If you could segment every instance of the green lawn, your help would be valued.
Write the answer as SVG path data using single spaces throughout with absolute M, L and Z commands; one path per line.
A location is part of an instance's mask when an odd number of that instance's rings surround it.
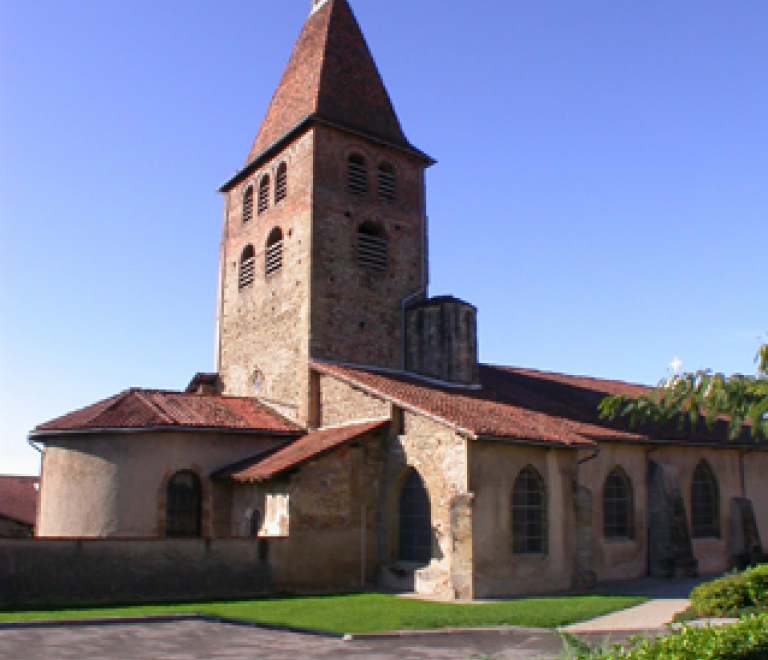
M 471 627 L 512 625 L 549 628 L 585 620 L 644 602 L 647 598 L 612 596 L 571 596 L 544 598 L 532 598 L 473 605 L 428 602 L 381 594 L 352 594 L 344 595 L 305 597 L 291 596 L 235 601 L 114 607 L 0 610 L 0 622 L 37 620 L 78 619 L 117 616 L 139 616 L 181 613 L 198 613 L 278 625 L 340 633 L 380 632 L 402 629 L 430 629 L 446 627 Z

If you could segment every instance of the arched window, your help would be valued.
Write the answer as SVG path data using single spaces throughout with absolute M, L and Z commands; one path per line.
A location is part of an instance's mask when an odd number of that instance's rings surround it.
M 278 167 L 276 175 L 275 196 L 275 203 L 279 202 L 283 200 L 287 197 L 288 191 L 287 166 L 285 162 L 282 162 Z
M 167 483 L 166 502 L 166 536 L 170 538 L 189 538 L 200 537 L 202 533 L 202 488 L 200 480 L 197 475 L 190 471 L 181 471 L 173 475 Z
M 720 514 L 719 491 L 716 478 L 710 466 L 706 461 L 701 460 L 694 471 L 691 488 L 691 530 L 693 538 L 705 538 L 720 537 Z
M 358 265 L 365 268 L 382 271 L 387 269 L 387 241 L 384 230 L 381 224 L 367 221 L 359 225 L 358 230 Z
M 627 475 L 620 467 L 616 467 L 609 474 L 605 482 L 603 492 L 603 506 L 604 538 L 633 538 L 634 525 L 633 520 L 633 495 L 631 483 Z
M 385 162 L 385 163 L 380 164 L 378 171 L 378 194 L 380 198 L 391 202 L 396 200 L 396 181 L 394 167 L 389 163 Z
M 273 275 L 281 270 L 283 262 L 283 234 L 279 227 L 275 227 L 270 233 L 266 244 L 265 257 L 265 275 L 269 276 Z
M 354 153 L 349 156 L 348 163 L 348 189 L 352 194 L 359 195 L 366 195 L 368 187 L 367 172 L 367 168 L 365 160 L 360 154 Z
M 253 199 L 254 195 L 253 186 L 249 185 L 246 190 L 243 196 L 242 211 L 242 221 L 244 225 L 252 219 L 253 211 Z
M 258 213 L 261 214 L 266 211 L 269 205 L 270 187 L 270 178 L 268 174 L 265 174 L 261 179 L 259 184 Z
M 512 519 L 513 553 L 519 554 L 548 553 L 548 519 L 546 490 L 542 479 L 538 473 L 532 466 L 528 466 L 519 473 L 514 483 L 512 497 Z
M 399 499 L 399 533 L 398 558 L 403 561 L 428 563 L 432 557 L 431 508 L 428 493 L 422 479 L 415 470 L 410 470 L 404 482 Z
M 241 254 L 239 269 L 238 286 L 240 290 L 248 287 L 254 282 L 255 266 L 255 252 L 253 246 L 249 244 L 246 246 Z

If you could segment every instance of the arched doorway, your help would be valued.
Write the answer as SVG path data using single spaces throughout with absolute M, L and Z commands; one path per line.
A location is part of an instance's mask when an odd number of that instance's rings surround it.
M 415 470 L 410 470 L 403 484 L 399 500 L 399 528 L 398 559 L 402 561 L 424 563 L 428 563 L 432 557 L 431 507 L 427 490 L 422 479 Z

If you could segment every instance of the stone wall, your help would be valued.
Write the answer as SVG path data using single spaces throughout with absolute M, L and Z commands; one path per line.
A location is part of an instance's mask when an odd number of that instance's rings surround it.
M 225 394 L 240 396 L 258 396 L 281 404 L 281 409 L 300 422 L 305 418 L 308 380 L 310 287 L 309 277 L 312 234 L 313 165 L 315 142 L 315 132 L 310 130 L 260 166 L 258 170 L 227 193 L 227 212 L 223 232 L 219 281 L 221 310 L 218 318 L 219 340 L 219 369 Z M 268 276 L 265 272 L 265 252 L 268 236 L 276 226 L 283 232 L 283 265 L 279 272 Z M 255 249 L 255 272 L 253 284 L 242 289 L 237 285 L 241 253 L 248 244 Z M 287 198 L 275 204 L 275 171 L 281 163 L 287 164 Z M 258 185 L 264 173 L 271 176 L 270 204 L 263 213 L 258 214 Z M 243 196 L 249 184 L 255 190 L 253 216 L 249 222 L 243 223 Z
M 281 442 L 283 438 L 257 435 L 187 432 L 149 432 L 133 434 L 108 433 L 76 435 L 50 440 L 44 452 L 37 535 L 41 537 L 106 537 L 115 536 L 158 537 L 164 535 L 166 481 L 178 470 L 191 470 L 198 475 L 203 486 L 203 536 L 211 536 L 230 533 L 228 516 L 224 528 L 214 526 L 212 511 L 227 514 L 229 493 L 225 487 L 212 483 L 208 477 L 213 471 Z
M 469 490 L 474 494 L 473 515 L 474 598 L 479 598 L 541 593 L 571 588 L 574 562 L 575 534 L 573 491 L 572 486 L 576 472 L 576 451 L 555 450 L 496 442 L 474 441 L 469 444 Z M 537 471 L 545 484 L 548 506 L 548 549 L 546 553 L 513 554 L 511 494 L 514 482 L 521 470 L 530 465 Z
M 422 241 L 422 229 L 426 222 L 424 211 L 424 165 L 404 153 L 328 127 L 317 127 L 316 131 L 312 255 L 311 356 L 315 358 L 395 368 L 401 367 L 401 301 L 421 290 L 422 268 L 427 269 L 426 245 Z M 364 223 L 371 223 L 379 228 L 387 242 L 386 268 L 378 269 L 362 266 L 359 261 L 358 228 Z M 347 187 L 347 163 L 352 152 L 364 157 L 368 174 L 368 186 L 366 195 L 352 194 Z M 379 165 L 386 162 L 393 166 L 395 173 L 396 199 L 391 201 L 378 195 L 377 174 Z
M 331 376 L 323 375 L 317 375 L 319 388 L 318 392 L 317 427 L 333 426 L 356 420 L 384 418 L 391 416 L 391 405 L 387 402 L 364 392 Z

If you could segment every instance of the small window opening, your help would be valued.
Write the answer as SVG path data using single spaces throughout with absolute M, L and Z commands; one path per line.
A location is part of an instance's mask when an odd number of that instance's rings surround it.
M 378 193 L 380 198 L 392 202 L 396 200 L 396 180 L 393 166 L 389 163 L 383 163 L 379 166 L 378 175 Z
M 202 485 L 197 475 L 190 471 L 176 472 L 169 480 L 166 489 L 166 537 L 171 538 L 193 538 L 201 536 L 202 528 Z
M 548 526 L 547 497 L 543 480 L 532 466 L 528 466 L 521 471 L 514 482 L 512 498 L 512 520 L 513 554 L 546 554 L 548 550 Z
M 239 272 L 238 285 L 240 290 L 247 288 L 253 283 L 255 271 L 255 252 L 252 245 L 246 246 L 241 255 Z
M 348 189 L 352 194 L 359 195 L 366 195 L 368 187 L 367 174 L 367 168 L 365 160 L 360 154 L 354 153 L 349 156 L 348 165 Z
M 691 530 L 693 538 L 720 538 L 720 529 L 719 492 L 716 478 L 707 461 L 703 460 L 697 466 L 693 475 L 691 490 Z
M 364 222 L 358 228 L 358 265 L 364 268 L 381 271 L 386 270 L 387 264 L 387 242 L 383 227 L 380 224 L 372 222 Z
M 283 162 L 278 167 L 276 175 L 275 196 L 275 202 L 277 203 L 283 200 L 287 197 L 287 165 Z
M 254 195 L 253 186 L 249 185 L 245 192 L 243 197 L 242 218 L 242 223 L 244 224 L 250 221 L 253 215 L 253 201 Z
M 604 485 L 603 498 L 604 538 L 624 538 L 629 539 L 633 538 L 633 499 L 631 481 L 621 468 L 616 467 L 609 474 Z
M 283 263 L 283 232 L 277 227 L 270 232 L 266 245 L 265 260 L 265 275 L 269 276 L 273 275 L 281 270 Z
M 259 186 L 258 213 L 261 214 L 268 209 L 270 190 L 270 176 L 265 174 L 261 179 Z

